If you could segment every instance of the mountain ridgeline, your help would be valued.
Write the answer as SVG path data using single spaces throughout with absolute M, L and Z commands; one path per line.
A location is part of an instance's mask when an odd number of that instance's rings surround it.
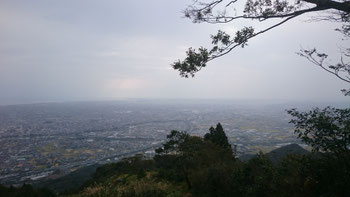
M 265 155 L 275 164 L 277 164 L 287 156 L 290 155 L 306 155 L 310 153 L 310 152 L 306 150 L 297 144 L 291 144 L 284 146 L 271 151 Z M 239 160 L 243 161 L 247 161 L 257 156 L 256 154 L 244 154 L 239 157 Z
M 79 182 L 85 179 L 76 177 L 76 181 L 66 181 L 64 176 L 59 181 L 43 184 L 48 188 L 55 191 L 49 193 L 47 189 L 35 189 L 27 184 L 20 188 L 12 188 L 0 187 L 0 196 L 52 196 L 56 195 L 76 197 L 95 196 L 118 196 L 122 197 L 137 196 L 141 197 L 148 196 L 228 196 L 240 196 L 244 197 L 259 196 L 346 196 L 350 193 L 349 171 L 350 161 L 348 152 L 341 153 L 325 152 L 309 152 L 298 145 L 293 144 L 282 147 L 265 154 L 261 152 L 247 159 L 237 158 L 236 151 L 229 143 L 220 122 L 215 128 L 211 127 L 204 137 L 192 136 L 187 133 L 174 130 L 167 136 L 167 140 L 160 148 L 156 149 L 156 156 L 152 159 L 146 159 L 140 154 L 126 158 L 116 163 L 110 163 L 98 167 L 88 180 Z M 70 175 L 67 179 L 74 180 L 74 176 Z M 72 187 L 73 182 L 76 186 Z

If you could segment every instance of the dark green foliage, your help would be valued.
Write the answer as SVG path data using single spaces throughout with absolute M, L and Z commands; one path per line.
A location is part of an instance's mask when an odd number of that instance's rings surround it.
M 173 129 L 169 135 L 167 135 L 167 143 L 163 144 L 163 147 L 156 149 L 156 153 L 159 155 L 175 154 L 175 155 L 179 153 L 180 153 L 180 145 L 184 143 L 190 136 L 189 134 L 185 132 L 181 132 L 174 130 Z
M 349 180 L 350 174 L 350 157 L 340 157 L 331 153 L 325 153 L 320 156 L 314 157 L 308 157 L 305 164 L 307 167 L 307 171 L 305 174 L 309 176 L 309 180 L 313 183 L 312 186 L 312 193 L 316 196 L 348 196 L 350 189 L 350 184 Z
M 180 172 L 181 168 L 181 162 L 178 156 L 174 155 L 161 155 L 163 156 L 156 155 L 154 159 L 157 167 L 159 172 L 158 177 L 163 179 L 176 182 L 180 182 L 184 181 L 184 174 Z
M 159 177 L 174 181 L 180 182 L 186 179 L 187 172 L 184 166 L 186 162 L 183 160 L 182 151 L 183 147 L 181 147 L 190 136 L 190 135 L 185 132 L 180 132 L 173 129 L 167 137 L 167 142 L 160 148 L 156 149 L 156 155 L 154 158 L 156 165 L 160 170 L 159 173 Z
M 160 177 L 175 181 L 185 181 L 189 189 L 192 188 L 193 181 L 195 172 L 199 169 L 204 169 L 209 168 L 215 165 L 225 163 L 229 164 L 235 160 L 232 154 L 232 152 L 228 143 L 227 138 L 220 124 L 217 127 L 218 131 L 212 131 L 212 134 L 206 136 L 214 141 L 208 140 L 204 140 L 201 137 L 191 136 L 186 133 L 177 131 L 172 131 L 170 135 L 167 136 L 168 140 L 163 146 L 163 147 L 156 150 L 157 154 L 155 157 L 156 166 L 161 169 L 160 173 Z
M 195 52 L 197 50 L 190 48 L 189 49 L 186 53 L 187 57 L 183 62 L 179 60 L 173 63 L 172 66 L 175 70 L 179 70 L 181 76 L 184 77 L 188 78 L 189 76 L 194 77 L 194 74 L 206 66 L 206 62 L 208 61 L 210 53 L 204 48 L 198 48 L 199 52 Z
M 125 191 L 120 194 L 120 197 L 163 197 L 167 196 L 168 193 L 166 191 L 160 190 L 156 188 L 149 187 L 144 190 L 140 192 L 135 191 L 135 188 L 130 188 L 129 190 Z
M 144 168 L 140 168 L 138 172 L 137 173 L 137 178 L 140 179 L 144 178 L 146 175 L 146 170 L 145 172 Z
M 233 162 L 217 163 L 204 168 L 198 169 L 193 176 L 193 187 L 192 192 L 198 196 L 241 196 L 241 192 L 238 190 L 242 187 L 239 187 L 241 179 L 241 175 L 242 167 L 239 161 Z
M 248 162 L 244 167 L 244 172 L 243 170 L 244 175 L 243 182 L 247 183 L 243 186 L 246 188 L 247 196 L 272 196 L 276 193 L 275 188 L 273 183 L 275 170 L 274 171 L 274 167 L 272 163 L 267 156 L 260 152 L 257 156 L 250 160 Z
M 297 196 L 313 196 L 311 191 L 314 184 L 313 180 L 309 174 L 307 162 L 305 159 L 306 157 L 299 155 L 289 155 L 279 162 L 276 171 L 276 176 L 275 180 L 276 187 L 280 193 L 278 193 L 282 196 L 290 197 Z
M 320 151 L 338 153 L 343 153 L 350 154 L 350 109 L 337 109 L 329 107 L 323 109 L 316 108 L 311 111 L 307 112 L 299 112 L 294 109 L 288 110 L 288 113 L 293 116 L 293 119 L 289 122 L 295 124 L 295 133 L 297 133 L 299 138 L 304 142 L 312 147 L 314 151 Z
M 314 152 L 322 151 L 324 154 L 317 153 L 318 157 L 308 158 L 307 162 L 309 177 L 309 183 L 313 185 L 312 191 L 315 196 L 319 196 L 323 195 L 330 196 L 346 196 L 349 192 L 350 185 L 349 181 L 350 173 L 350 109 L 337 109 L 329 107 L 322 109 L 316 108 L 308 112 L 299 112 L 293 108 L 287 112 L 294 117 L 290 122 L 295 125 L 295 133 L 297 133 L 299 138 L 303 140 L 307 144 L 311 146 Z
M 0 186 L 0 196 L 3 197 L 51 197 L 55 196 L 51 191 L 45 188 L 38 189 L 34 188 L 31 185 L 25 184 L 21 187 L 12 187 L 12 186 L 8 188 L 1 185 Z
M 36 188 L 43 188 L 41 187 L 47 188 L 56 193 L 63 193 L 67 194 L 71 193 L 75 193 L 84 182 L 91 178 L 91 176 L 96 170 L 99 165 L 95 164 L 97 165 L 93 165 L 80 168 L 75 171 L 68 174 L 62 177 L 56 179 L 50 180 L 48 180 L 44 182 L 40 182 L 33 185 Z
M 229 52 L 231 48 L 235 48 L 235 47 L 239 46 L 243 48 L 248 45 L 248 40 L 256 35 L 252 27 L 244 27 L 244 28 L 236 32 L 235 36 L 232 39 L 231 36 L 222 31 L 218 31 L 217 35 L 211 35 L 213 47 L 208 51 L 208 49 L 202 47 L 198 49 L 198 53 L 194 48 L 189 48 L 186 53 L 187 57 L 182 61 L 178 60 L 171 65 L 174 69 L 179 71 L 181 77 L 189 78 L 189 76 L 194 77 L 196 73 L 206 66 L 207 62 L 208 62 Z
M 220 146 L 225 149 L 230 149 L 231 151 L 231 146 L 228 141 L 227 137 L 220 123 L 218 123 L 216 127 L 216 128 L 211 127 L 209 130 L 209 133 L 205 134 L 204 137 L 205 140 L 208 140 L 217 145 Z
M 131 170 L 126 166 L 111 170 L 111 165 L 102 166 L 99 171 L 99 182 L 96 186 L 102 196 L 185 196 L 186 193 L 190 193 L 194 196 L 214 197 L 221 196 L 226 196 L 257 197 L 264 196 L 275 197 L 284 196 L 288 197 L 311 196 L 346 196 L 350 191 L 350 184 L 348 180 L 349 175 L 349 166 L 346 160 L 342 161 L 339 160 L 331 154 L 321 155 L 290 155 L 283 158 L 277 165 L 273 165 L 268 156 L 262 153 L 245 163 L 235 160 L 228 156 L 226 151 L 221 151 L 220 147 L 214 144 L 209 141 L 205 141 L 198 137 L 190 137 L 183 143 L 190 142 L 183 147 L 186 153 L 182 153 L 188 158 L 180 157 L 183 154 L 172 155 L 163 155 L 158 157 L 164 163 L 151 170 L 141 168 L 132 175 L 134 170 Z M 150 171 L 157 174 L 168 173 L 169 176 L 158 177 L 154 182 L 147 178 Z M 180 173 L 181 178 L 175 181 L 172 176 Z M 180 187 L 181 189 L 175 195 L 173 187 Z M 101 185 L 108 188 L 106 192 L 101 191 Z M 122 190 L 116 189 L 113 194 L 113 184 Z M 184 159 L 174 162 L 174 157 Z M 120 165 L 128 165 L 123 160 Z M 125 178 L 115 178 L 118 174 Z M 172 187 L 161 185 L 170 183 Z M 94 196 L 96 194 L 83 196 Z M 160 161 L 156 159 L 156 164 Z M 108 173 L 100 173 L 103 171 Z M 94 184 L 89 186 L 94 187 Z
M 197 196 L 294 196 L 343 196 L 350 191 L 350 183 L 346 180 L 350 177 L 349 170 L 349 159 L 344 158 L 340 160 L 332 154 L 322 155 L 318 154 L 312 155 L 307 154 L 308 152 L 296 145 L 291 145 L 281 148 L 266 155 L 261 153 L 251 159 L 246 163 L 242 163 L 234 159 L 227 154 L 227 146 L 220 146 L 228 143 L 225 135 L 220 135 L 223 131 L 222 127 L 219 123 L 216 128 L 211 128 L 209 133 L 205 135 L 204 142 L 201 138 L 184 135 L 171 135 L 174 136 L 186 136 L 178 139 L 185 139 L 178 144 L 176 154 L 161 156 L 165 160 L 172 157 L 176 157 L 180 163 L 176 163 L 172 160 L 162 162 L 178 167 L 173 171 L 180 173 L 182 169 L 186 169 L 185 173 L 181 181 L 186 182 L 191 192 Z M 269 159 L 273 159 L 274 163 Z
M 112 176 L 123 174 L 125 174 L 125 173 L 134 175 L 143 176 L 142 170 L 150 170 L 154 169 L 154 161 L 152 160 L 142 160 L 142 155 L 136 155 L 136 156 L 123 159 L 123 160 L 117 163 L 114 163 L 106 164 L 97 168 L 91 179 L 84 183 L 83 187 L 86 187 L 94 184 L 103 182 L 105 181 Z

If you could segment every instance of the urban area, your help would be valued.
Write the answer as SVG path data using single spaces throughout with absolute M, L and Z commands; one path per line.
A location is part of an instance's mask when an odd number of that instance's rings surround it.
M 238 154 L 255 153 L 259 151 L 267 152 L 278 147 L 292 143 L 301 143 L 295 137 L 292 125 L 288 124 L 290 117 L 285 111 L 290 105 L 248 102 L 212 101 L 199 101 L 193 100 L 185 101 L 145 100 L 122 100 L 118 101 L 88 102 L 50 103 L 0 106 L 0 183 L 6 185 L 13 184 L 30 183 L 49 177 L 61 176 L 82 167 L 99 163 L 115 162 L 125 157 L 140 153 L 145 157 L 151 157 L 155 154 L 154 149 L 160 146 L 166 139 L 167 134 L 172 130 L 186 131 L 192 135 L 198 135 L 203 136 L 211 126 L 215 126 L 218 122 L 222 124 L 231 144 L 236 148 Z

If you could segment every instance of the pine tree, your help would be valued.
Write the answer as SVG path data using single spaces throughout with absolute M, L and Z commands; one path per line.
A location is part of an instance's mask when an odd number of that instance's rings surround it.
M 225 149 L 230 149 L 231 151 L 231 146 L 228 141 L 228 139 L 225 133 L 221 124 L 219 122 L 216 127 L 217 128 L 212 127 L 209 129 L 209 133 L 205 134 L 204 137 L 205 140 L 208 140 L 215 144 L 224 148 Z

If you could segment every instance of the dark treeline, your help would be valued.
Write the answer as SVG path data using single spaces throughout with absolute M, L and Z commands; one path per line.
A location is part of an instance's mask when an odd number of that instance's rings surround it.
M 156 150 L 156 155 L 153 160 L 143 160 L 141 155 L 125 159 L 120 162 L 99 167 L 91 179 L 82 186 L 79 192 L 73 195 L 80 196 L 242 196 L 246 197 L 257 196 L 346 196 L 350 193 L 349 171 L 350 161 L 348 153 L 316 152 L 305 155 L 287 155 L 276 163 L 272 162 L 266 154 L 260 153 L 245 163 L 235 157 L 235 151 L 228 142 L 220 123 L 214 128 L 210 128 L 210 132 L 203 137 L 192 136 L 185 132 L 173 131 L 167 136 L 167 142 L 160 148 Z
M 39 189 L 33 188 L 33 186 L 28 184 L 24 184 L 20 187 L 5 187 L 1 185 L 0 186 L 0 196 L 5 197 L 51 197 L 55 196 L 53 192 L 45 188 L 41 188 Z

